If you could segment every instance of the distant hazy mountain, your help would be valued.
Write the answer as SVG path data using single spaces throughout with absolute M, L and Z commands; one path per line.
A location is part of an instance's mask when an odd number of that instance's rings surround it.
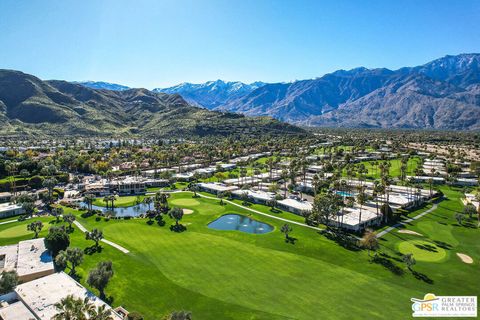
M 130 89 L 129 87 L 122 85 L 112 83 L 97 81 L 82 81 L 78 82 L 72 82 L 74 83 L 82 85 L 89 88 L 96 89 L 103 89 L 115 91 L 121 91 Z
M 212 109 L 221 105 L 228 103 L 228 101 L 241 97 L 266 84 L 262 82 L 255 82 L 250 84 L 246 84 L 241 82 L 225 82 L 221 80 L 211 81 L 201 84 L 184 83 L 168 88 L 157 88 L 152 91 L 173 94 L 179 94 L 187 101 L 192 104 L 209 109 Z
M 139 133 L 150 136 L 165 137 L 218 135 L 250 135 L 302 133 L 302 129 L 265 117 L 250 118 L 236 114 L 211 111 L 189 105 L 179 94 L 156 93 L 145 89 L 131 89 L 119 91 L 91 89 L 82 85 L 58 80 L 43 81 L 34 76 L 11 70 L 0 70 L 0 134 L 71 135 L 113 135 Z
M 369 127 L 382 128 L 424 128 L 447 129 L 480 129 L 480 54 L 462 54 L 455 56 L 447 56 L 418 67 L 404 68 L 398 70 L 357 68 L 349 71 L 340 70 L 316 79 L 299 81 L 291 83 L 267 84 L 243 96 L 231 100 L 216 108 L 251 115 L 267 115 L 291 123 L 315 126 Z

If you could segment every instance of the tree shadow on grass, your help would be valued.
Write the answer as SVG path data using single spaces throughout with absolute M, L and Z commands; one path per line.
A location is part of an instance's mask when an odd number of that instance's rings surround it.
M 462 225 L 463 227 L 473 229 L 477 229 L 477 224 L 473 223 L 470 221 L 464 221 Z
M 75 273 L 69 272 L 69 274 L 75 281 L 80 282 L 82 278 L 82 276 L 76 272 Z
M 450 250 L 452 249 L 452 246 L 449 244 L 445 242 L 437 240 L 434 240 L 434 243 L 439 247 L 443 249 Z
M 95 245 L 88 247 L 84 249 L 84 253 L 88 255 L 93 255 L 95 253 L 101 253 L 103 249 L 103 247 L 99 245 L 98 247 Z
M 277 213 L 276 214 L 283 212 L 281 210 L 273 208 L 272 207 L 269 211 L 273 213 Z
M 179 225 L 171 225 L 170 228 L 171 231 L 179 233 L 183 232 L 187 230 L 187 227 L 181 224 L 177 224 Z
M 285 242 L 288 243 L 293 244 L 294 246 L 295 242 L 296 244 L 297 238 L 289 236 L 288 235 L 285 239 Z
M 105 297 L 104 300 L 107 304 L 112 305 L 114 301 L 114 297 L 112 296 L 107 296 L 109 297 Z
M 433 284 L 434 282 L 434 280 L 430 278 L 425 274 L 418 272 L 414 270 L 411 270 L 413 276 L 417 279 L 426 282 L 424 283 Z
M 360 249 L 357 244 L 358 240 L 356 237 L 348 233 L 339 230 L 331 231 L 325 230 L 325 231 L 321 233 L 324 234 L 326 238 L 327 238 L 335 242 L 344 248 L 351 251 L 359 251 Z
M 438 252 L 437 248 L 435 246 L 427 244 L 415 244 L 415 247 L 419 248 L 419 249 L 431 252 Z
M 373 257 L 372 262 L 381 265 L 392 272 L 392 273 L 396 275 L 401 276 L 405 273 L 403 269 L 394 263 L 391 259 L 387 258 L 391 256 L 382 253 Z
M 87 211 L 87 212 L 81 214 L 81 217 L 84 218 L 88 218 L 96 214 L 95 213 L 95 212 L 92 211 L 90 212 Z

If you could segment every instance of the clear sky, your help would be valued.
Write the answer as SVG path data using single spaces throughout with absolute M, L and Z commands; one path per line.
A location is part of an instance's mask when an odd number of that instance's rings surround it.
M 219 79 L 229 80 L 279 82 L 318 77 L 338 69 L 349 69 L 360 66 L 396 68 L 421 64 L 448 54 L 480 52 L 480 1 L 454 0 L 396 0 L 309 1 L 293 0 L 190 0 L 124 1 L 78 0 L 39 1 L 0 0 L 0 68 L 14 69 L 33 74 L 43 79 L 87 80 L 108 81 L 135 87 L 163 87 L 185 82 L 202 82 Z

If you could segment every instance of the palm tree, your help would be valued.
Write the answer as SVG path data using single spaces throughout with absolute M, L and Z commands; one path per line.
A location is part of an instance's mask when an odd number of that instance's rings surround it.
M 110 198 L 109 196 L 105 196 L 103 199 L 103 202 L 105 203 L 107 210 L 109 207 Z
M 99 307 L 97 308 L 96 309 L 94 304 L 90 304 L 90 309 L 89 307 L 87 313 L 89 316 L 88 320 L 113 320 L 112 313 L 111 309 L 106 306 L 108 305 L 104 304 Z
M 360 206 L 359 222 L 358 229 L 360 226 L 361 222 L 362 210 L 363 206 L 366 202 L 368 198 L 364 190 L 364 187 L 362 186 L 359 187 L 359 192 L 357 195 L 357 201 Z
M 61 301 L 53 305 L 58 312 L 52 319 L 55 320 L 87 320 L 86 314 L 87 310 L 91 307 L 89 305 L 90 303 L 87 297 L 85 300 L 74 298 L 73 294 L 61 299 Z
M 52 319 L 53 320 L 113 320 L 112 313 L 111 309 L 105 304 L 104 304 L 97 308 L 90 300 L 87 296 L 83 301 L 81 298 L 76 298 L 72 295 L 68 295 L 59 302 L 54 305 L 54 306 L 58 312 Z
M 314 193 L 314 196 L 316 196 L 319 184 L 319 182 L 320 178 L 319 178 L 318 174 L 315 174 L 313 177 L 312 181 L 312 185 Z
M 95 201 L 95 196 L 92 194 L 86 194 L 84 197 L 84 201 L 87 205 L 89 213 L 90 212 L 92 211 L 92 206 L 94 199 Z
M 148 210 L 151 210 L 151 205 L 153 202 L 153 198 L 148 196 L 143 199 L 143 203 L 147 204 L 148 206 Z

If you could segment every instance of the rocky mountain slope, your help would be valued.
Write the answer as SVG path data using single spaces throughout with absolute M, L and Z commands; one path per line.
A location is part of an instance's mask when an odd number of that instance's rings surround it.
M 187 101 L 192 104 L 209 109 L 212 109 L 224 104 L 231 100 L 241 97 L 264 85 L 262 82 L 255 82 L 250 84 L 246 84 L 241 82 L 225 82 L 221 80 L 211 81 L 201 84 L 183 83 L 179 85 L 167 88 L 157 88 L 152 91 L 173 94 L 179 94 Z
M 11 70 L 0 70 L 0 134 L 96 135 L 127 134 L 136 133 L 167 137 L 190 136 L 252 134 L 303 133 L 301 129 L 272 119 L 263 117 L 249 118 L 242 115 L 223 112 L 215 112 L 191 106 L 178 94 L 157 93 L 144 89 L 131 89 L 119 91 L 91 89 L 83 85 L 57 80 L 43 81 L 34 76 Z
M 479 95 L 480 75 L 480 54 L 463 54 L 456 56 L 447 56 L 421 66 L 396 70 L 359 68 L 348 71 L 340 70 L 317 79 L 298 81 L 291 83 L 267 84 L 244 96 L 229 101 L 216 109 L 232 111 L 248 115 L 266 115 L 292 123 L 313 126 L 395 128 L 469 129 L 474 130 L 480 129 L 480 99 Z
M 78 81 L 80 82 L 74 81 L 76 82 L 71 82 L 73 83 L 82 85 L 89 88 L 96 89 L 102 89 L 116 91 L 121 91 L 130 89 L 130 87 L 118 84 L 106 82 L 98 81 Z

